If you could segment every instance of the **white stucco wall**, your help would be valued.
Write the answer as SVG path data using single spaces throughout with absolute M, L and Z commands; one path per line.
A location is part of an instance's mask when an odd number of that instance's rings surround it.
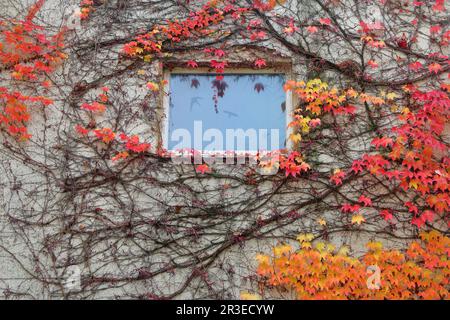
M 245 211 L 251 203 L 261 207 L 251 214 L 264 218 L 272 217 L 277 209 L 282 212 L 311 198 L 305 191 L 311 186 L 302 181 L 290 182 L 295 193 L 287 192 L 274 199 L 252 195 L 256 187 L 236 183 L 231 179 L 212 178 L 199 181 L 189 176 L 193 171 L 191 165 L 172 166 L 161 164 L 158 172 L 153 165 L 131 167 L 147 178 L 125 188 L 119 183 L 113 189 L 100 187 L 93 193 L 63 191 L 64 183 L 98 168 L 106 172 L 115 165 L 108 160 L 92 160 L 95 149 L 66 138 L 74 136 L 73 123 L 66 120 L 67 115 L 79 116 L 71 103 L 70 96 L 73 86 L 81 81 L 97 81 L 101 72 L 108 76 L 98 84 L 111 86 L 111 99 L 126 115 L 122 123 L 128 133 L 138 134 L 153 145 L 157 145 L 159 126 L 163 111 L 160 97 L 150 94 L 145 87 L 146 82 L 163 76 L 158 61 L 138 66 L 147 76 L 138 75 L 135 70 L 108 77 L 112 70 L 125 67 L 129 63 L 120 58 L 121 43 L 106 49 L 99 44 L 117 35 L 126 36 L 135 32 L 143 22 L 142 18 L 168 17 L 177 13 L 170 9 L 153 12 L 142 10 L 119 11 L 125 16 L 136 14 L 137 27 L 119 23 L 123 16 L 115 17 L 113 8 L 105 14 L 115 29 L 100 23 L 96 29 L 94 20 L 77 26 L 68 33 L 68 38 L 75 46 L 67 48 L 68 59 L 52 78 L 56 84 L 49 93 L 56 98 L 55 104 L 42 110 L 33 110 L 33 120 L 29 130 L 33 135 L 32 143 L 21 146 L 24 151 L 17 157 L 5 148 L 0 154 L 0 275 L 0 298 L 108 298 L 137 296 L 150 293 L 161 295 L 176 292 L 193 271 L 189 268 L 177 268 L 175 273 L 165 272 L 148 281 L 131 281 L 125 284 L 109 285 L 79 293 L 64 284 L 76 266 L 82 275 L 135 276 L 140 268 L 148 267 L 148 272 L 161 269 L 162 264 L 190 262 L 192 252 L 199 248 L 206 248 L 204 254 L 223 245 L 223 234 L 206 233 L 195 243 L 188 239 L 186 247 L 176 246 L 165 251 L 139 247 L 149 242 L 129 239 L 105 231 L 95 248 L 89 248 L 91 258 L 88 262 L 76 259 L 82 254 L 89 237 L 89 230 L 103 232 L 104 223 L 112 228 L 126 222 L 129 215 L 138 214 L 140 221 L 146 221 L 150 224 L 174 206 L 195 206 L 196 201 L 225 206 L 228 211 Z M 274 232 L 272 237 L 262 240 L 255 237 L 241 246 L 235 244 L 221 254 L 208 271 L 208 278 L 217 287 L 223 286 L 224 298 L 237 298 L 241 291 L 252 291 L 255 285 L 247 280 L 256 264 L 254 257 L 258 252 L 269 252 L 271 247 L 282 239 L 294 243 L 297 233 L 308 232 L 319 234 L 321 230 L 316 221 L 320 216 L 339 226 L 343 225 L 338 207 L 329 210 L 337 200 L 331 197 L 316 205 L 311 216 L 307 216 L 312 206 L 297 208 L 303 218 Z M 58 28 L 65 17 L 69 17 L 79 1 L 52 1 L 46 3 L 40 16 L 42 23 Z M 362 254 L 365 241 L 376 238 L 380 225 L 368 225 L 365 233 L 332 233 L 329 240 L 339 245 L 351 245 L 355 254 Z M 268 60 L 278 59 L 292 63 L 292 78 L 300 80 L 308 77 L 308 67 L 304 59 L 292 54 L 277 43 L 269 46 L 281 55 L 275 58 L 268 53 Z M 319 173 L 328 174 L 343 161 L 336 146 L 331 144 L 330 149 L 310 157 L 321 163 L 316 169 Z M 201 298 L 209 295 L 201 277 L 194 280 L 189 290 L 183 291 L 174 298 Z M 227 219 L 221 228 L 237 233 L 250 227 L 255 221 L 240 214 L 236 219 Z M 217 221 L 201 210 L 196 217 L 185 216 L 175 224 L 183 233 L 195 221 Z M 362 130 L 355 125 L 354 135 L 347 143 L 357 151 L 367 148 L 370 136 L 359 135 Z M 139 224 L 134 231 L 162 241 L 175 235 Z M 25 1 L 0 0 L 0 7 L 8 10 L 1 15 L 14 17 L 25 9 L 14 6 Z M 178 185 L 169 186 L 179 174 L 187 179 L 181 185 L 202 191 L 195 200 Z M 96 119 L 98 126 L 111 125 L 118 109 L 112 109 Z M 229 173 L 241 179 L 248 167 L 225 167 L 215 172 Z M 338 44 L 329 48 L 317 48 L 317 52 L 331 50 L 336 59 L 345 53 Z M 242 52 L 229 59 L 253 61 L 254 53 Z M 258 185 L 258 192 L 269 194 L 274 184 L 268 181 Z M 402 247 L 405 241 L 395 240 L 385 244 L 395 247 Z M 142 258 L 126 261 L 127 254 L 142 254 Z M 168 185 L 159 189 L 153 187 L 151 179 Z M 333 131 L 324 129 L 323 140 L 333 135 Z M 110 194 L 112 190 L 123 202 L 114 202 Z M 102 208 L 101 218 L 90 211 L 96 208 Z M 229 183 L 233 188 L 219 191 L 224 183 Z M 23 225 L 19 220 L 26 218 L 33 227 Z M 346 20 L 349 25 L 359 23 L 357 18 Z M 326 71 L 322 75 L 330 79 L 336 75 Z M 98 94 L 98 88 L 90 91 L 86 96 Z M 248 199 L 246 203 L 232 204 L 240 199 Z M 84 55 L 82 48 L 94 46 Z M 142 107 L 143 103 L 151 105 L 150 111 Z M 73 183 L 87 183 L 82 178 Z M 170 253 L 179 250 L 175 259 Z M 117 263 L 112 256 L 123 259 Z M 93 19 L 101 19 L 94 12 Z M 196 291 L 196 283 L 203 287 Z M 33 279 L 45 275 L 46 279 Z M 61 161 L 67 154 L 67 162 Z M 377 14 L 367 10 L 366 14 Z M 173 222 L 174 216 L 167 216 Z

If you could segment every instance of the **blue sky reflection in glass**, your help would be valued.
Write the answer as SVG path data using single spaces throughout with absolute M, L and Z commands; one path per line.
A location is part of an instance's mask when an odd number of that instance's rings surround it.
M 224 74 L 222 81 L 217 79 L 215 74 L 182 74 L 172 73 L 170 76 L 168 146 L 168 150 L 191 149 L 210 151 L 241 151 L 274 150 L 285 148 L 286 134 L 286 94 L 283 89 L 285 74 Z M 227 129 L 231 129 L 233 134 L 239 134 L 238 129 L 242 129 L 247 134 L 249 129 L 256 133 L 257 143 L 250 143 L 249 137 L 244 134 L 245 142 L 235 136 L 227 135 Z M 218 136 L 208 137 L 208 129 L 215 129 L 221 131 L 222 141 L 215 141 Z M 180 137 L 180 131 L 189 132 L 191 141 Z M 195 135 L 194 126 L 195 121 L 197 128 L 197 135 Z M 201 128 L 199 128 L 197 121 L 201 121 Z M 245 149 L 241 150 L 244 143 Z

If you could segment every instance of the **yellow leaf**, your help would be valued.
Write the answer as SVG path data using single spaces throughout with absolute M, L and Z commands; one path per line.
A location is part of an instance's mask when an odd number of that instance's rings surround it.
M 409 187 L 412 188 L 416 189 L 417 191 L 418 185 L 418 180 L 414 179 L 409 182 Z
M 290 138 L 293 142 L 297 143 L 302 140 L 302 138 L 301 134 L 297 133 L 298 134 L 292 134 L 291 133 Z
M 326 247 L 326 251 L 331 253 L 332 252 L 335 250 L 335 246 L 333 244 L 329 243 L 328 243 Z
M 252 294 L 247 292 L 242 292 L 240 296 L 241 300 L 261 300 L 261 297 L 260 296 L 256 294 Z
M 273 248 L 274 253 L 276 256 L 280 256 L 288 253 L 291 252 L 292 248 L 290 245 L 282 245 Z
M 396 98 L 397 98 L 397 94 L 392 92 L 390 94 L 389 92 L 386 96 L 386 97 L 388 100 L 392 100 Z
M 365 222 L 365 218 L 360 214 L 356 214 L 358 215 L 353 215 L 351 221 L 352 224 L 356 224 L 360 225 L 361 223 Z
M 348 246 L 344 245 L 339 249 L 337 254 L 341 256 L 347 256 L 349 254 L 350 248 Z
M 356 98 L 358 95 L 358 94 L 354 89 L 350 88 L 351 89 L 348 89 L 346 93 L 348 97 L 352 98 Z
M 304 249 L 311 249 L 312 247 L 311 242 L 302 242 L 301 244 L 301 248 Z
M 267 255 L 257 254 L 256 256 L 256 260 L 257 260 L 259 264 L 269 264 L 270 260 L 270 259 Z
M 321 252 L 325 250 L 326 246 L 327 245 L 323 242 L 318 242 L 315 247 L 316 247 L 317 250 Z
M 314 235 L 311 233 L 302 233 L 304 234 L 299 234 L 297 237 L 297 239 L 300 243 L 305 242 L 309 242 L 313 240 L 314 239 Z
M 309 133 L 310 129 L 310 128 L 307 124 L 303 124 L 302 127 L 302 133 Z
M 383 247 L 383 245 L 382 243 L 378 241 L 379 242 L 370 242 L 366 244 L 366 246 L 369 250 L 374 251 L 381 251 Z
M 325 226 L 327 224 L 326 220 L 322 219 L 324 218 L 319 218 L 317 221 L 318 224 L 322 226 Z

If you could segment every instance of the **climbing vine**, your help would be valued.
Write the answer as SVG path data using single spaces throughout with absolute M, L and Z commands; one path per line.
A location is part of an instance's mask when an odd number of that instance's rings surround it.
M 301 299 L 448 299 L 449 211 L 449 56 L 448 4 L 444 1 L 347 0 L 343 1 L 218 0 L 206 1 L 153 0 L 145 1 L 37 1 L 30 7 L 27 1 L 13 0 L 0 14 L 0 204 L 0 256 L 17 274 L 0 274 L 0 291 L 5 297 L 170 299 L 175 298 L 236 298 L 236 292 L 242 292 L 242 298 L 267 297 L 288 294 Z M 172 151 L 163 148 L 164 102 L 171 93 L 163 72 L 178 68 L 214 74 L 210 106 L 217 111 L 225 89 L 224 74 L 233 67 L 256 71 L 290 69 L 284 87 L 294 102 L 287 129 L 292 148 L 254 155 L 254 164 L 175 163 Z M 367 287 L 367 267 L 376 266 L 382 271 L 379 291 Z M 67 278 L 73 268 L 80 270 L 80 284 L 68 288 L 59 280 Z M 367 243 L 367 249 L 361 254 L 352 245 Z M 260 93 L 265 87 L 255 84 L 255 93 Z M 198 155 L 199 150 L 190 150 L 189 157 Z
M 322 242 L 318 242 L 313 246 L 310 241 L 315 237 L 311 234 L 301 234 L 298 238 L 301 248 L 297 250 L 288 245 L 278 246 L 273 249 L 273 256 L 259 255 L 257 259 L 259 263 L 257 273 L 264 278 L 265 290 L 278 290 L 282 296 L 284 290 L 294 290 L 298 299 L 400 299 L 449 299 L 449 261 L 450 239 L 436 231 L 421 233 L 420 240 L 411 243 L 406 252 L 383 249 L 382 242 L 367 242 L 367 252 L 359 259 L 349 256 L 349 247 L 343 246 L 337 250 L 333 244 Z M 377 287 L 371 287 L 368 283 L 371 266 L 380 269 L 380 284 L 371 284 Z

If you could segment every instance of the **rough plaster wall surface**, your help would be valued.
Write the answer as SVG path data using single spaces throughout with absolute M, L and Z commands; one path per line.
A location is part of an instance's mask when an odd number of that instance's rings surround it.
M 67 121 L 67 114 L 75 119 L 76 113 L 72 104 L 71 90 L 76 83 L 97 81 L 101 72 L 107 76 L 98 83 L 111 86 L 112 100 L 126 112 L 123 129 L 157 145 L 160 124 L 156 121 L 163 116 L 158 108 L 161 104 L 160 97 L 149 94 L 144 81 L 134 72 L 122 72 L 108 77 L 115 69 L 127 68 L 120 58 L 121 41 L 113 46 L 107 46 L 108 39 L 125 38 L 159 17 L 169 18 L 179 12 L 155 0 L 155 5 L 159 10 L 140 10 L 139 5 L 126 7 L 115 17 L 113 9 L 105 14 L 108 23 L 86 28 L 76 25 L 69 38 L 76 44 L 68 49 L 69 59 L 53 78 L 58 84 L 60 100 L 50 107 L 33 113 L 33 123 L 30 129 L 37 144 L 25 148 L 30 163 L 23 163 L 23 158 L 13 158 L 7 151 L 0 154 L 0 250 L 0 296 L 19 298 L 104 298 L 137 297 L 148 294 L 160 295 L 177 293 L 174 298 L 196 298 L 209 297 L 208 284 L 213 285 L 216 294 L 211 297 L 236 298 L 241 292 L 255 288 L 251 278 L 257 252 L 270 252 L 271 246 L 278 243 L 277 236 L 295 241 L 295 234 L 317 230 L 317 218 L 326 217 L 341 226 L 336 210 L 322 209 L 321 203 L 303 208 L 302 203 L 314 199 L 306 192 L 311 186 L 300 181 L 289 187 L 285 193 L 271 198 L 274 182 L 265 180 L 257 186 L 236 184 L 234 180 L 242 180 L 248 167 L 242 166 L 224 166 L 222 173 L 232 178 L 216 179 L 194 179 L 189 176 L 193 165 L 162 165 L 134 166 L 127 170 L 138 170 L 136 182 L 125 187 L 120 182 L 110 188 L 100 186 L 95 193 L 84 193 L 76 188 L 84 182 L 79 177 L 96 169 L 107 172 L 112 163 L 93 159 L 94 149 L 81 143 L 64 144 L 66 137 L 73 137 L 73 122 Z M 270 237 L 261 240 L 257 234 L 240 246 L 228 238 L 232 233 L 238 239 L 239 233 L 252 227 L 256 218 L 270 218 L 294 207 L 303 218 L 292 225 L 283 221 L 283 228 L 268 227 L 264 232 L 271 233 Z M 75 265 L 82 275 L 98 275 L 106 277 L 128 277 L 133 280 L 104 285 L 100 283 L 95 289 L 80 292 L 68 290 L 64 283 L 72 273 Z M 70 15 L 78 1 L 52 1 L 46 2 L 41 19 L 55 26 Z M 338 245 L 351 244 L 355 254 L 360 254 L 366 241 L 373 238 L 373 233 L 337 233 L 329 237 Z M 180 237 L 164 227 L 152 229 L 148 227 L 160 224 L 163 219 L 180 233 L 203 232 L 193 228 L 196 221 L 210 221 L 217 228 L 199 237 Z M 343 160 L 333 145 L 330 149 L 316 155 L 320 172 L 328 173 Z M 270 46 L 292 62 L 293 79 L 305 79 L 308 75 L 308 66 L 277 43 Z M 195 277 L 185 291 L 185 279 L 193 275 L 192 264 L 195 259 L 204 262 L 209 268 L 207 274 Z M 370 136 L 359 136 L 356 127 L 354 137 L 347 143 L 356 152 L 369 144 Z M 197 208 L 200 202 L 230 215 L 216 217 L 209 211 L 197 210 L 194 215 L 184 214 L 184 208 Z M 138 65 L 143 70 L 153 79 L 163 77 L 159 62 Z M 126 229 L 127 223 L 134 224 L 134 238 L 116 234 L 111 230 Z M 26 218 L 38 228 L 21 228 L 10 222 Z M 116 110 L 108 110 L 97 124 L 110 125 L 107 118 L 117 116 Z M 11 17 L 22 11 L 7 1 L 1 5 L 11 10 Z M 254 55 L 243 52 L 236 59 L 251 60 Z M 98 207 L 108 217 L 101 221 L 96 214 Z M 248 211 L 252 204 L 258 208 L 247 215 L 234 213 Z M 180 211 L 175 219 L 167 213 L 174 209 Z M 93 97 L 100 92 L 97 88 L 88 93 Z M 334 135 L 324 129 L 323 138 Z M 166 241 L 172 244 L 165 249 L 160 245 Z M 87 254 L 91 257 L 88 263 L 81 258 Z M 325 199 L 326 204 L 334 203 L 336 199 Z M 358 22 L 355 18 L 347 20 L 349 24 Z M 395 247 L 402 244 L 398 241 L 390 244 Z M 332 49 L 338 56 L 341 48 Z M 41 171 L 37 170 L 40 164 L 45 164 Z M 221 188 L 225 184 L 231 185 L 229 189 Z M 149 111 L 142 105 L 152 105 Z M 64 232 L 65 228 L 79 232 Z M 111 229 L 104 229 L 105 222 Z M 192 50 L 187 56 L 195 55 Z M 147 279 L 154 272 L 155 276 Z

